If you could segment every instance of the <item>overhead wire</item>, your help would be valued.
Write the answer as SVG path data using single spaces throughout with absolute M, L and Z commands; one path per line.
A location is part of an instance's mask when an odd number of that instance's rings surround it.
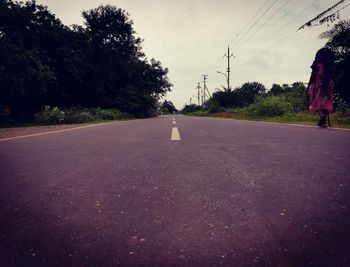
M 244 31 L 244 32 L 240 38 L 234 45 L 234 46 L 238 44 L 246 35 L 247 34 L 255 27 L 258 23 L 271 9 L 277 2 L 279 0 L 274 0 L 265 10 L 255 21 L 248 29 Z M 267 0 L 263 5 L 254 15 L 246 25 L 249 25 L 253 20 L 265 7 L 270 1 L 271 0 Z M 217 63 L 223 60 L 223 57 L 219 59 L 207 69 L 207 71 L 211 70 L 213 66 L 217 67 L 218 66 Z M 232 41 L 230 44 L 230 45 L 235 42 L 236 41 Z M 243 29 L 247 27 L 246 26 L 240 31 L 243 32 Z M 285 1 L 288 2 L 289 0 Z
M 339 5 L 340 5 L 345 2 L 345 0 L 341 0 L 338 2 L 337 3 L 326 10 L 319 14 L 315 17 L 309 21 L 304 24 L 300 27 L 299 26 L 298 30 L 304 29 L 303 28 L 311 25 L 312 23 L 313 22 L 319 19 L 332 10 Z
M 250 24 L 257 15 L 264 9 L 268 2 L 270 2 L 270 0 L 266 0 L 268 1 L 265 1 L 263 5 L 261 7 L 251 18 L 245 25 L 241 30 L 236 36 L 240 36 L 240 39 L 236 42 L 238 43 L 241 39 L 242 38 L 243 38 L 247 31 L 242 34 L 242 33 Z M 229 44 L 231 45 L 236 40 L 234 40 Z
M 241 30 L 236 36 L 240 36 L 239 40 L 233 40 L 230 45 L 234 43 L 234 46 L 237 46 L 244 38 L 260 21 L 270 10 L 276 4 L 277 0 L 273 1 L 263 13 L 257 18 L 253 24 L 249 26 L 256 16 L 261 13 L 261 12 L 271 0 L 267 0 L 245 25 Z M 236 48 L 239 48 L 246 43 L 258 32 L 270 21 L 285 7 L 290 0 L 287 0 L 278 10 L 274 13 L 251 35 L 242 43 Z M 305 9 L 294 17 L 266 39 L 264 42 L 269 39 L 273 38 L 293 22 L 300 16 L 308 10 L 319 0 L 316 0 Z M 273 44 L 267 48 L 260 50 L 259 52 L 269 49 L 280 43 L 285 41 L 293 37 L 297 32 L 297 31 L 283 37 Z M 212 67 L 217 66 L 217 62 L 223 61 L 223 57 L 221 57 L 208 67 L 206 71 L 209 71 Z M 250 57 L 248 56 L 243 58 L 244 61 L 247 57 L 251 58 L 257 55 L 257 53 Z M 350 5 L 348 5 L 340 9 L 341 10 L 345 8 Z M 298 4 L 303 1 L 300 0 Z
M 263 24 L 261 24 L 259 28 L 257 28 L 255 32 L 242 43 L 237 47 L 235 48 L 238 49 L 251 40 L 251 38 L 255 35 L 269 22 L 286 6 L 290 0 L 286 0 L 280 7 L 280 8 L 275 11 Z
M 264 3 L 250 19 L 240 31 L 236 36 L 241 36 L 242 32 L 247 28 L 254 19 L 265 7 L 271 0 L 268 0 L 264 2 Z M 217 66 L 218 62 L 222 61 L 223 59 L 223 57 L 220 57 L 213 63 L 208 67 L 206 71 L 208 71 L 214 67 L 215 66 Z M 241 38 L 243 38 L 246 33 L 246 31 L 242 36 Z M 236 40 L 234 40 L 229 44 L 231 45 Z M 240 40 L 237 41 L 238 43 Z
M 349 5 L 350 7 L 350 3 L 348 4 L 343 7 L 339 9 L 333 13 L 324 18 L 319 21 L 321 25 L 327 18 L 328 18 L 336 14 L 340 11 L 348 7 Z
M 265 43 L 267 42 L 265 41 L 271 40 L 278 34 L 288 26 L 312 7 L 315 3 L 319 1 L 320 0 L 315 0 L 315 1 L 311 3 L 308 7 L 304 9 L 295 16 L 280 28 L 275 32 L 269 36 L 262 42 L 256 46 L 253 50 L 258 47 Z M 249 55 L 244 57 L 241 59 L 239 60 L 242 62 L 249 57 L 250 58 L 254 57 L 255 56 L 263 51 L 267 50 L 275 46 L 280 43 L 289 39 L 294 36 L 297 32 L 297 30 L 288 35 L 283 37 L 276 42 L 275 42 L 271 45 L 263 49 L 259 50 L 259 52 L 254 54 L 252 57 L 250 53 Z
M 290 39 L 301 30 L 299 29 L 297 30 L 291 34 L 282 39 L 278 42 L 269 47 L 268 49 L 273 47 L 277 45 L 278 43 L 286 41 Z M 349 4 L 341 8 L 332 14 L 330 15 L 333 15 L 349 6 L 350 6 L 350 2 Z
M 271 3 L 271 4 L 260 16 L 248 29 L 234 45 L 233 48 L 243 39 L 245 35 L 249 33 L 251 29 L 253 29 L 256 24 L 257 26 L 257 24 L 266 14 L 276 3 L 279 0 L 276 0 Z

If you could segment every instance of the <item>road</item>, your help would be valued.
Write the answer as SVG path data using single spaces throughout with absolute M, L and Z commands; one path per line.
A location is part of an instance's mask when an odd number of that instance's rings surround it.
M 190 117 L 175 115 L 143 120 L 120 122 L 23 138 L 0 141 L 0 266 L 350 266 L 350 131 L 242 121 Z

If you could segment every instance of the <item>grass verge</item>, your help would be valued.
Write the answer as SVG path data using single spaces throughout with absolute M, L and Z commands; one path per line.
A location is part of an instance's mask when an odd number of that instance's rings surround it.
M 186 115 L 202 117 L 223 118 L 242 120 L 260 121 L 280 123 L 310 125 L 315 126 L 319 119 L 318 115 L 307 113 L 302 112 L 298 113 L 291 113 L 280 116 L 263 116 L 253 115 L 246 112 L 240 112 L 228 111 L 216 113 L 211 113 L 200 111 L 201 112 L 187 113 Z M 331 127 L 340 128 L 350 128 L 350 115 L 336 112 L 330 115 Z

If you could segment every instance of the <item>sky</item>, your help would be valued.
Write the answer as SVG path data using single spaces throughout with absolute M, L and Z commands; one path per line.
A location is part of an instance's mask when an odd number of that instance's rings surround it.
M 308 82 L 310 73 L 310 66 L 318 49 L 324 46 L 327 40 L 318 38 L 319 34 L 330 29 L 332 25 L 322 25 L 297 31 L 300 26 L 340 0 L 161 0 L 111 0 L 107 1 L 93 0 L 37 0 L 37 4 L 43 4 L 66 25 L 83 24 L 81 12 L 97 7 L 102 4 L 112 4 L 127 11 L 134 23 L 134 29 L 138 37 L 144 39 L 143 49 L 148 59 L 154 58 L 162 63 L 162 66 L 169 69 L 168 77 L 173 86 L 171 91 L 165 98 L 180 109 L 186 104 L 197 103 L 197 85 L 199 81 L 203 87 L 203 79 L 202 74 L 208 75 L 206 83 L 209 90 L 212 93 L 227 86 L 226 77 L 216 71 L 227 72 L 227 60 L 224 56 L 229 45 L 230 51 L 233 55 L 230 60 L 230 88 L 240 87 L 243 83 L 256 81 L 264 84 L 268 90 L 273 83 L 284 84 L 290 84 L 297 81 Z M 350 19 L 350 6 L 340 11 L 340 19 Z M 339 8 L 346 6 L 350 1 L 346 0 Z

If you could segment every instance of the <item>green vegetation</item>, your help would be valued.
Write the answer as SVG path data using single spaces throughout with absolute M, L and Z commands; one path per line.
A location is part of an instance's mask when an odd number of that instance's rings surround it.
M 327 31 L 320 35 L 320 38 L 328 39 L 326 46 L 333 50 L 336 56 L 336 70 L 335 89 L 335 93 L 342 99 L 347 103 L 350 103 L 350 92 L 349 88 L 350 80 L 350 20 L 346 21 L 341 21 L 328 31 Z
M 250 104 L 242 107 L 234 106 L 224 108 L 220 100 L 223 95 L 227 93 L 227 98 L 235 99 L 235 90 L 229 92 L 218 92 L 221 98 L 216 98 L 217 93 L 214 93 L 213 98 L 207 102 L 204 108 L 193 105 L 185 107 L 182 111 L 183 114 L 205 117 L 227 118 L 248 120 L 293 123 L 309 125 L 315 125 L 318 120 L 318 115 L 308 113 L 308 101 L 306 93 L 306 88 L 301 82 L 297 82 L 290 86 L 286 85 L 280 86 L 274 83 L 273 88 L 280 88 L 276 91 L 271 90 L 264 94 L 255 95 Z M 350 128 L 350 109 L 348 104 L 336 94 L 335 99 L 335 105 L 338 111 L 331 115 L 331 122 L 333 127 L 339 127 Z
M 63 123 L 67 124 L 84 123 L 100 121 L 113 120 L 123 120 L 131 118 L 129 114 L 123 113 L 116 109 L 99 109 L 101 108 L 93 109 L 94 108 L 86 109 L 88 108 L 80 109 L 71 109 L 61 110 L 57 107 L 46 106 L 42 111 L 35 114 L 35 121 L 39 124 L 45 124 L 43 125 L 52 124 L 59 124 Z
M 165 100 L 161 105 L 159 109 L 159 113 L 164 115 L 165 114 L 172 114 L 177 112 L 178 111 L 172 102 L 170 101 Z
M 315 125 L 318 120 L 318 116 L 313 114 L 308 114 L 308 96 L 306 93 L 306 86 L 301 82 L 296 82 L 291 85 L 286 84 L 280 85 L 275 83 L 268 91 L 261 83 L 255 82 L 248 82 L 233 90 L 227 89 L 214 93 L 211 99 L 206 102 L 203 106 L 187 105 L 183 108 L 182 113 L 197 116 L 204 116 L 239 119 L 277 122 L 294 123 L 310 125 Z M 341 21 L 330 30 L 322 34 L 320 38 L 330 38 L 326 45 L 334 51 L 336 56 L 336 73 L 334 91 L 334 104 L 336 112 L 331 115 L 331 122 L 333 127 L 343 127 L 350 128 L 350 91 L 348 86 L 350 82 L 350 21 Z
M 0 8 L 0 124 L 7 124 L 30 123 L 34 121 L 43 121 L 48 123 L 89 121 L 96 117 L 112 119 L 124 117 L 114 110 L 118 110 L 123 114 L 127 113 L 134 117 L 148 117 L 157 115 L 159 100 L 172 88 L 167 76 L 168 70 L 162 67 L 161 63 L 154 59 L 148 60 L 142 50 L 142 39 L 136 36 L 129 14 L 124 10 L 112 5 L 103 5 L 96 8 L 82 12 L 84 22 L 83 26 L 74 25 L 69 27 L 65 25 L 45 7 L 37 4 L 34 0 L 23 2 L 8 0 L 1 0 Z M 45 106 L 56 107 L 46 110 Z M 100 111 L 90 112 L 95 109 Z
M 282 123 L 294 124 L 311 125 L 315 125 L 319 118 L 317 115 L 305 112 L 295 113 L 290 113 L 279 116 L 261 116 L 252 114 L 248 112 L 244 109 L 231 109 L 224 112 L 216 113 L 210 113 L 201 111 L 192 113 L 185 113 L 188 115 L 203 117 L 223 118 L 232 119 L 245 120 L 260 121 Z M 332 114 L 330 118 L 332 127 L 346 128 L 350 128 L 350 113 L 345 113 L 337 112 Z

